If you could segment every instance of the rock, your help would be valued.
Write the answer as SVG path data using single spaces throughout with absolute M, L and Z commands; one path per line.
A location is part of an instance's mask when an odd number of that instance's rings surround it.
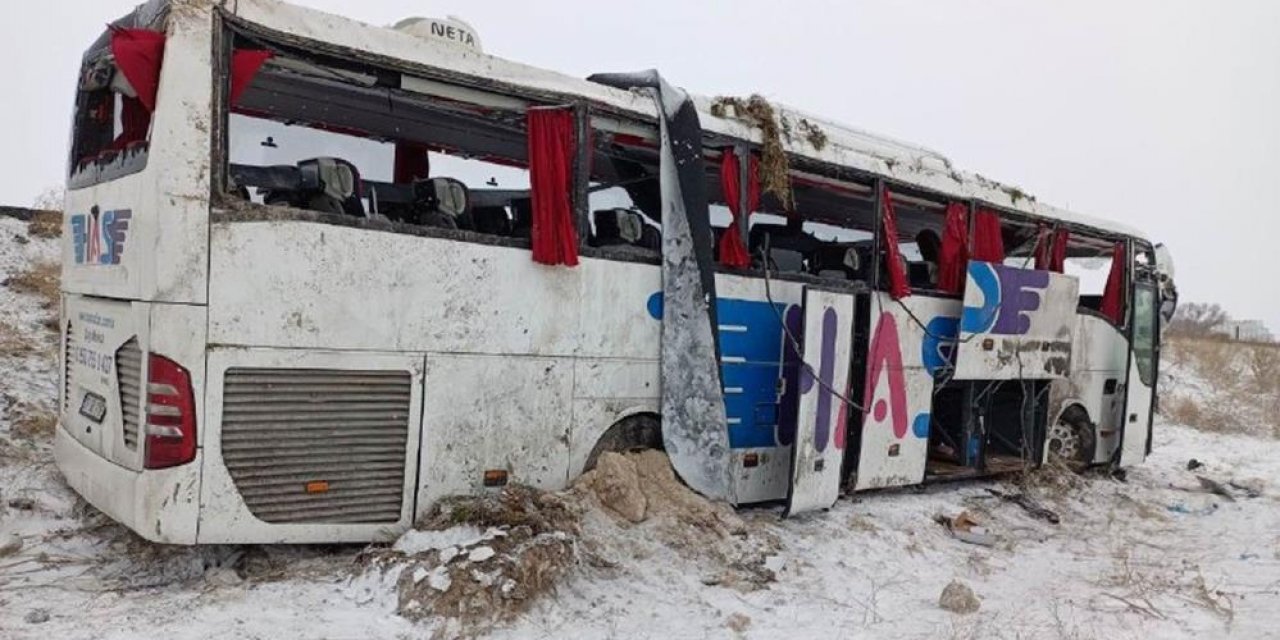
M 24 621 L 30 624 L 41 624 L 47 622 L 50 618 L 49 612 L 45 609 L 33 609 L 24 616 Z
M 10 533 L 0 545 L 0 557 L 4 557 L 15 554 L 22 549 L 24 542 L 22 537 L 15 533 Z
M 613 452 L 607 452 L 600 457 L 594 470 L 583 476 L 583 481 L 592 490 L 603 505 L 632 523 L 642 523 L 647 517 L 648 504 L 645 494 L 641 488 L 634 461 L 627 457 Z
M 972 589 L 957 580 L 953 580 L 943 589 L 939 601 L 939 605 L 942 609 L 959 614 L 972 614 L 980 609 L 980 601 Z

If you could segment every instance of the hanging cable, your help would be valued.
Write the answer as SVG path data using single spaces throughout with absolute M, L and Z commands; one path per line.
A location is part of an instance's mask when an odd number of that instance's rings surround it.
M 816 381 L 820 386 L 845 403 L 861 412 L 866 414 L 866 409 L 861 405 L 853 401 L 843 392 L 836 390 L 819 375 L 814 367 L 804 360 L 804 354 L 801 344 L 792 333 L 771 295 L 771 279 L 769 265 L 771 256 L 770 249 L 770 235 L 766 233 L 764 237 L 764 258 L 762 262 L 763 267 L 766 299 L 778 320 L 783 330 L 789 344 L 796 354 L 798 360 L 807 372 L 812 380 Z

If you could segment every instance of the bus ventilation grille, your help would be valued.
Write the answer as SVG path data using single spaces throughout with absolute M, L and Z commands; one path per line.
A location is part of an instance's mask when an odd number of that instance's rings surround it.
M 115 357 L 119 392 L 123 418 L 123 438 L 126 446 L 131 450 L 137 450 L 139 439 L 141 392 L 141 367 L 142 353 L 136 336 L 123 344 L 116 353 Z
M 405 467 L 410 422 L 411 376 L 405 371 L 371 371 L 231 368 L 225 373 L 221 440 L 222 456 L 235 485 L 253 515 L 267 523 L 388 523 L 399 521 L 405 499 Z

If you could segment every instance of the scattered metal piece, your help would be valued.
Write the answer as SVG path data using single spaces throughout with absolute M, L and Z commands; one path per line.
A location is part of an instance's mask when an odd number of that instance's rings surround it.
M 1018 505 L 1031 515 L 1049 522 L 1056 525 L 1060 523 L 1060 516 L 1055 512 L 1045 507 L 1025 494 L 1021 493 L 1013 494 L 1006 493 L 993 489 L 986 489 L 989 493 L 1004 500 Z

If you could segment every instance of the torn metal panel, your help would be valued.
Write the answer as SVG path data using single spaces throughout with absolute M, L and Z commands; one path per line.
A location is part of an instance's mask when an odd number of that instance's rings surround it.
M 668 85 L 656 71 L 591 76 L 593 81 L 621 88 L 648 88 L 652 93 L 661 115 L 660 189 L 662 196 L 663 248 L 663 314 L 661 348 L 663 428 L 664 445 L 676 471 L 688 485 L 708 497 L 732 500 L 727 422 L 719 366 L 719 352 L 716 329 L 714 264 L 711 249 L 713 245 L 705 190 L 706 176 L 701 147 L 702 132 L 696 108 L 683 91 Z
M 1017 268 L 995 263 L 972 261 L 969 265 L 956 361 L 955 380 L 1059 379 L 1070 374 L 1078 293 L 1078 280 L 1074 277 L 1051 272 Z

